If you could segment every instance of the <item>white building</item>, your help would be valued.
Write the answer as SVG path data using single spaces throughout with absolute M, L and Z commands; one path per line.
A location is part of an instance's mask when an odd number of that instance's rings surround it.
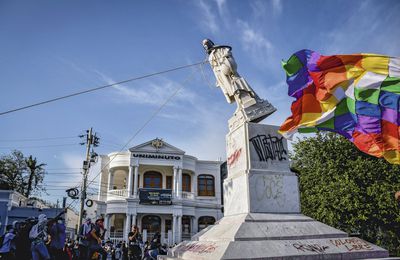
M 207 226 L 222 218 L 221 203 L 221 189 L 220 168 L 221 162 L 215 161 L 203 161 L 189 155 L 185 155 L 185 152 L 159 139 L 156 139 L 131 148 L 126 152 L 117 152 L 101 157 L 101 166 L 102 171 L 99 182 L 98 197 L 95 206 L 96 216 L 104 215 L 107 230 L 106 237 L 112 240 L 127 240 L 127 235 L 133 225 L 137 225 L 145 238 L 150 238 L 156 231 L 161 233 L 163 243 L 171 244 L 190 239 L 191 236 Z

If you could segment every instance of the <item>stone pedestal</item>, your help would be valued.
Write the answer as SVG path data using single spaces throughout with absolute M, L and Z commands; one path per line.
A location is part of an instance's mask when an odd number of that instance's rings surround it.
M 224 183 L 224 217 L 214 225 L 206 228 L 192 237 L 192 241 L 184 241 L 169 251 L 168 255 L 160 259 L 362 259 L 388 257 L 388 251 L 358 238 L 350 237 L 344 232 L 331 227 L 300 214 L 300 206 L 298 182 L 297 176 L 290 171 L 289 165 L 287 144 L 285 139 L 277 133 L 278 127 L 251 123 L 245 123 L 231 129 L 227 136 L 228 176 Z
M 287 146 L 287 141 L 281 135 L 277 134 L 278 127 L 274 126 L 269 126 L 253 123 L 245 123 L 239 127 L 231 131 L 227 136 L 227 150 L 228 158 L 227 162 L 228 172 L 228 177 L 224 182 L 224 216 L 248 213 L 300 213 L 300 206 L 297 176 L 290 171 Z

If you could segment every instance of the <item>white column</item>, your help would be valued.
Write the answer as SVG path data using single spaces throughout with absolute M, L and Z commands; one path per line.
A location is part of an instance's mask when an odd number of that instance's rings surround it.
M 192 236 L 198 232 L 198 225 L 196 216 L 194 216 L 192 217 L 191 228 L 191 232 L 192 234 L 191 233 Z
M 107 229 L 106 233 L 106 237 L 109 238 L 110 236 L 110 226 L 109 228 L 110 222 L 111 214 L 106 214 L 105 217 L 105 222 L 104 224 L 106 231 Z
M 112 176 L 113 174 L 111 170 L 109 170 L 108 175 L 108 191 L 112 189 L 112 185 L 111 180 L 112 182 Z
M 162 244 L 166 243 L 165 240 L 165 233 L 166 235 L 165 228 L 165 219 L 163 215 L 160 216 L 161 220 L 161 242 Z
M 177 188 L 178 196 L 176 196 L 180 199 L 182 195 L 182 169 L 180 168 L 178 168 L 178 184 L 177 186 L 178 190 Z
M 172 216 L 173 220 L 172 233 L 172 244 L 175 244 L 176 242 L 177 226 L 177 216 L 175 215 Z
M 103 171 L 101 171 L 99 178 L 98 193 L 98 200 L 101 201 L 102 201 L 102 192 L 103 178 L 102 179 L 103 175 Z
M 173 169 L 173 197 L 177 197 L 177 181 L 178 169 L 179 168 L 175 167 Z
M 133 173 L 133 167 L 131 166 L 129 166 L 128 180 L 127 185 L 128 197 L 132 197 L 132 189 Z
M 136 220 L 136 216 L 138 215 L 134 214 L 132 216 L 132 226 L 136 225 L 137 227 Z
M 195 172 L 192 176 L 192 191 L 194 195 L 194 196 L 198 196 L 197 189 L 198 188 L 197 185 L 198 187 L 197 180 L 197 175 Z
M 179 215 L 177 219 L 178 225 L 177 224 L 178 228 L 178 233 L 177 231 L 178 236 L 177 240 L 179 244 L 182 240 L 182 216 Z
M 128 235 L 131 229 L 131 214 L 126 214 L 125 226 L 124 239 L 126 241 L 128 241 Z
M 138 181 L 139 167 L 140 166 L 136 165 L 134 167 L 134 198 L 137 198 L 138 196 L 138 189 L 139 185 Z

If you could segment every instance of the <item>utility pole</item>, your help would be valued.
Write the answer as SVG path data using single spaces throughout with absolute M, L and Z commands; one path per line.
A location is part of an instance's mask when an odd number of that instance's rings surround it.
M 84 162 L 83 163 L 83 177 L 81 189 L 81 195 L 80 200 L 81 200 L 79 216 L 79 222 L 78 227 L 80 228 L 82 224 L 82 221 L 84 213 L 84 209 L 85 201 L 87 197 L 87 178 L 88 176 L 91 163 L 96 161 L 97 154 L 92 150 L 92 152 L 90 152 L 91 146 L 97 147 L 99 143 L 99 138 L 95 135 L 97 134 L 92 135 L 92 128 L 90 128 L 90 129 L 85 132 L 87 132 L 86 136 L 86 158 Z M 79 136 L 84 138 L 84 135 Z M 81 143 L 81 145 L 84 145 L 85 143 Z

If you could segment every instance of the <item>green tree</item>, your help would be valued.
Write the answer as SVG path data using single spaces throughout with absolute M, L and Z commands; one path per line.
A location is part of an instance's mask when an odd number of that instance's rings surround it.
M 0 189 L 5 189 L 14 190 L 28 197 L 32 194 L 32 192 L 44 190 L 45 189 L 38 184 L 42 183 L 45 175 L 44 164 L 39 164 L 36 159 L 31 156 L 27 157 L 29 158 L 24 157 L 23 153 L 19 151 L 15 150 L 11 154 L 2 156 L 0 158 Z
M 11 189 L 20 192 L 22 195 L 24 192 L 24 182 L 23 173 L 26 168 L 25 159 L 21 151 L 13 151 L 10 155 L 0 156 L 0 189 Z
M 292 156 L 293 168 L 299 175 L 302 213 L 322 222 L 381 246 L 389 250 L 392 255 L 400 255 L 400 207 L 397 203 L 394 196 L 395 192 L 400 190 L 400 166 L 391 164 L 383 159 L 373 157 L 361 152 L 350 142 L 342 136 L 332 133 L 317 133 L 316 136 L 303 139 L 293 145 L 294 151 Z
M 28 181 L 26 187 L 26 192 L 23 194 L 27 197 L 31 196 L 32 189 L 37 189 L 38 185 L 38 184 L 42 182 L 44 178 L 45 172 L 44 168 L 43 168 L 46 164 L 42 163 L 38 165 L 37 159 L 32 157 L 32 155 L 29 156 L 29 157 L 25 159 L 26 166 L 28 171 Z

